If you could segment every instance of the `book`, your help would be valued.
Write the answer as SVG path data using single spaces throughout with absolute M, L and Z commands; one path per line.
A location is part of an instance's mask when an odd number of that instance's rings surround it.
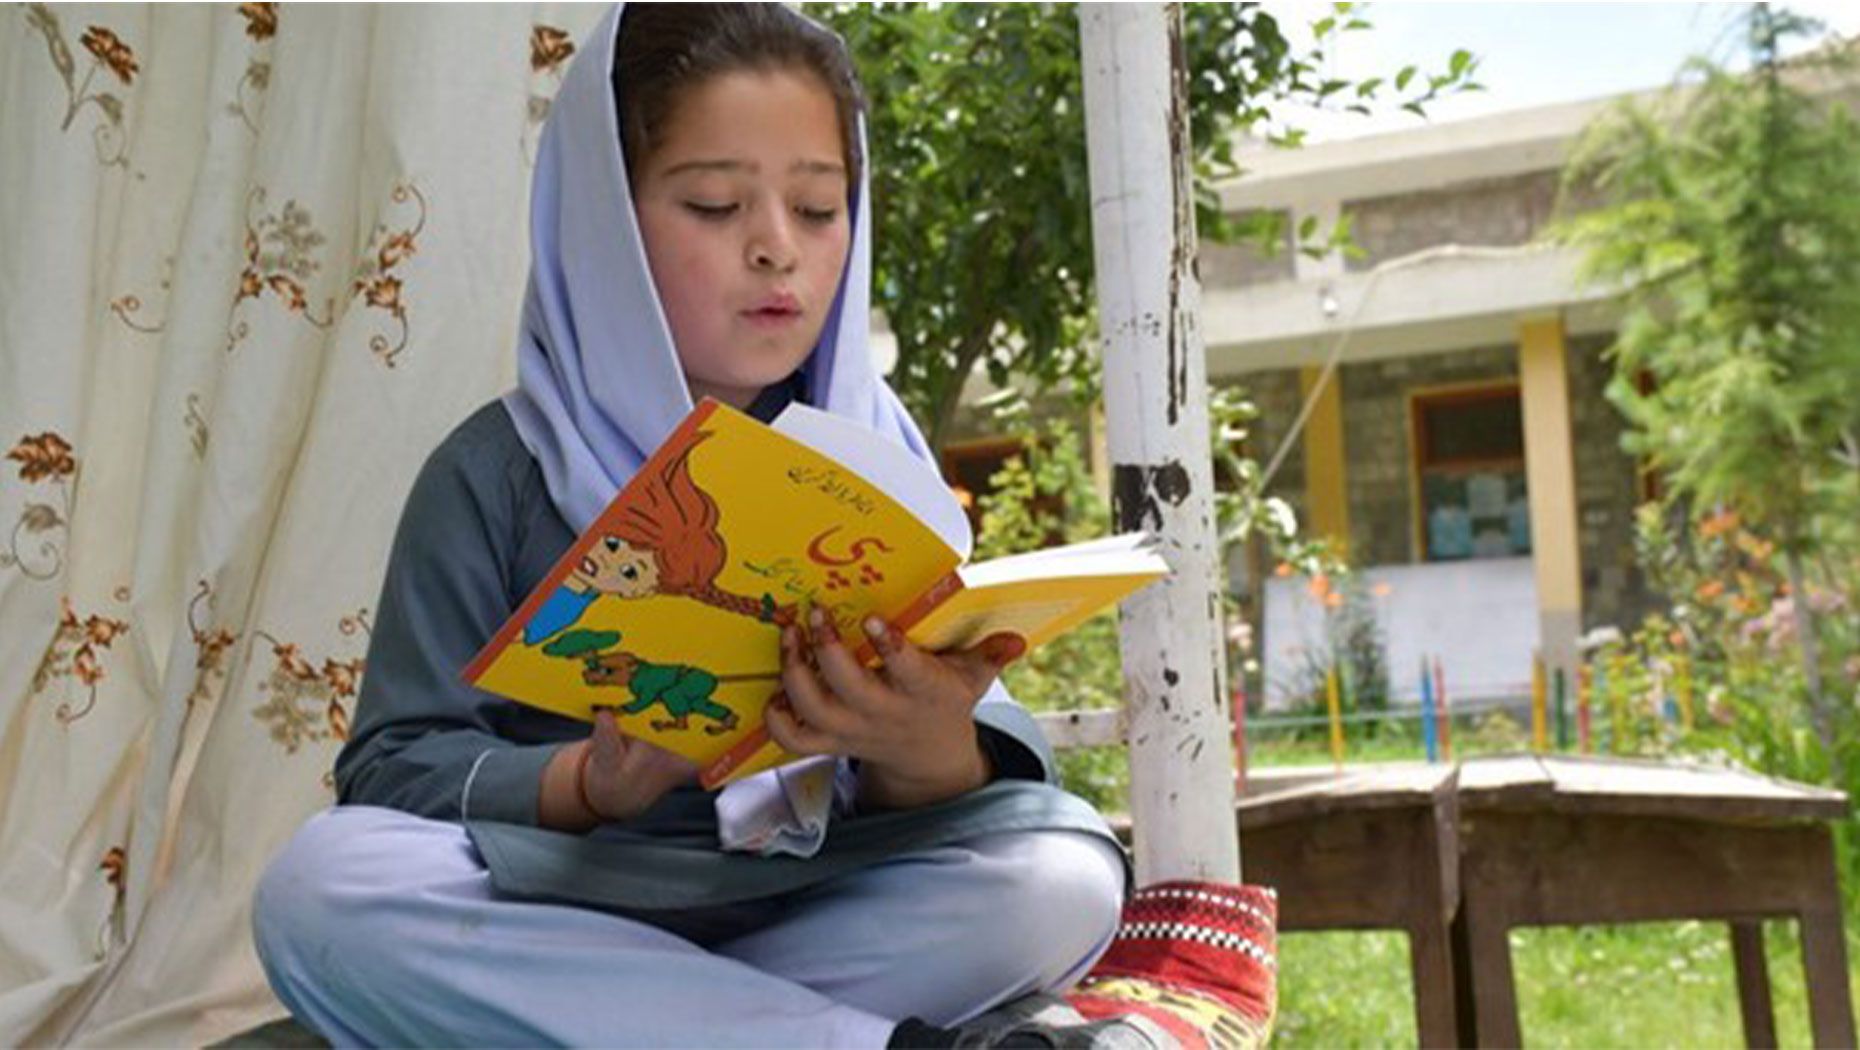
M 900 445 L 854 422 L 795 403 L 769 425 L 707 398 L 682 421 L 468 665 L 462 677 L 474 687 L 587 722 L 602 708 L 614 711 L 620 731 L 692 759 L 709 789 L 795 759 L 767 735 L 761 711 L 781 687 L 780 631 L 818 606 L 868 665 L 878 660 L 859 625 L 877 614 L 930 652 L 968 647 L 997 632 L 1017 632 L 1031 650 L 1169 572 L 1147 535 L 1134 533 L 969 564 L 970 532 L 961 506 L 936 471 Z

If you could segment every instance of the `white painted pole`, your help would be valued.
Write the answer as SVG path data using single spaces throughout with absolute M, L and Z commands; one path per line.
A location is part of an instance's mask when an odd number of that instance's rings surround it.
M 1204 345 L 1201 333 L 1182 19 L 1180 4 L 1080 4 L 1081 34 L 1099 317 L 1104 343 L 1105 394 L 1114 517 L 1119 530 L 1147 529 L 1158 536 L 1174 574 L 1123 604 L 1120 625 L 1131 760 L 1131 805 L 1138 878 L 1142 884 L 1178 878 L 1239 882 L 1240 857 L 1234 810 L 1234 771 L 1223 651 Z

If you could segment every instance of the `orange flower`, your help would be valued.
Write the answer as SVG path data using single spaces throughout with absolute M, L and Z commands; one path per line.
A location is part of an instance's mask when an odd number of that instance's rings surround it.
M 1684 648 L 1686 644 L 1686 637 L 1682 631 L 1675 629 L 1669 633 L 1668 640 L 1671 645 L 1675 648 Z
M 531 40 L 531 61 L 533 72 L 553 71 L 574 52 L 575 46 L 565 31 L 549 25 L 537 24 L 533 26 Z
M 104 678 L 104 672 L 90 646 L 86 645 L 78 648 L 75 652 L 73 660 L 73 672 L 80 681 L 87 685 L 94 685 Z
M 238 12 L 247 20 L 246 34 L 256 40 L 265 40 L 274 37 L 278 25 L 277 6 L 276 2 L 251 2 L 239 4 Z
M 92 25 L 80 39 L 83 46 L 107 66 L 125 85 L 130 84 L 139 68 L 132 50 L 109 29 Z
M 1722 534 L 1736 528 L 1739 520 L 1735 511 L 1721 510 L 1701 520 L 1698 529 L 1700 536 L 1704 538 L 1711 538 Z
M 322 672 L 322 677 L 329 685 L 333 695 L 339 698 L 355 696 L 361 669 L 361 661 L 342 662 L 326 659 Z
M 402 283 L 397 277 L 382 277 L 371 283 L 367 290 L 365 298 L 369 305 L 384 308 L 397 313 L 401 309 L 400 294 Z
M 127 623 L 93 615 L 85 623 L 86 636 L 91 643 L 107 647 L 113 642 L 114 638 L 127 630 Z
M 384 244 L 379 253 L 379 265 L 382 270 L 390 269 L 401 261 L 415 253 L 416 248 L 412 233 L 407 230 L 392 236 Z
M 120 893 L 125 888 L 127 859 L 125 850 L 120 847 L 111 847 L 106 853 L 98 868 L 105 873 L 107 882 Z
M 1344 603 L 1343 595 L 1339 592 L 1332 591 L 1324 595 L 1323 599 L 1323 603 L 1326 608 L 1334 609 L 1342 607 Z
M 1323 573 L 1317 573 L 1312 576 L 1307 585 L 1308 592 L 1312 598 L 1322 600 L 1330 593 L 1330 585 L 1327 575 Z
M 236 637 L 229 631 L 221 627 L 211 632 L 195 632 L 195 642 L 198 648 L 197 667 L 204 668 L 217 663 L 219 655 L 232 646 Z
M 1279 562 L 1274 569 L 1274 575 L 1281 578 L 1291 576 L 1295 571 L 1292 565 L 1287 562 Z
M 300 680 L 313 681 L 319 677 L 316 671 L 300 654 L 299 647 L 292 643 L 274 643 L 274 655 L 278 660 L 280 669 L 286 672 L 289 676 Z
M 1725 589 L 1724 581 L 1715 579 L 1704 581 L 1695 592 L 1695 598 L 1701 602 L 1709 602 L 1722 595 Z
M 294 280 L 284 274 L 274 274 L 266 279 L 266 283 L 285 301 L 288 308 L 294 312 L 301 312 L 307 307 L 307 301 L 304 289 Z
M 21 464 L 19 472 L 21 479 L 31 483 L 48 478 L 58 479 L 70 476 L 77 470 L 70 444 L 54 432 L 48 431 L 40 434 L 23 437 L 7 454 L 6 458 Z

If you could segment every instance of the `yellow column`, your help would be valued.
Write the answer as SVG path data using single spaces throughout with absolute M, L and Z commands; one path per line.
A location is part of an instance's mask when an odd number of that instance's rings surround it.
M 1344 438 L 1339 377 L 1334 372 L 1323 388 L 1308 420 L 1302 437 L 1305 471 L 1307 533 L 1332 539 L 1340 551 L 1348 548 L 1349 532 Z M 1310 366 L 1300 371 L 1300 397 L 1308 398 L 1323 370 Z
M 1540 642 L 1547 676 L 1561 669 L 1567 681 L 1574 681 L 1579 663 L 1577 643 L 1581 630 L 1581 577 L 1576 489 L 1567 372 L 1567 348 L 1562 317 L 1558 315 L 1524 319 L 1519 326 L 1519 365 L 1531 536 L 1540 623 Z

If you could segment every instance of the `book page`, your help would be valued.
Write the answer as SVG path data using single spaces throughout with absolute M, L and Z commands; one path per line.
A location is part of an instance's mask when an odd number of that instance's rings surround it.
M 995 632 L 1012 632 L 1026 639 L 1029 650 L 1059 635 L 1167 573 L 1167 564 L 1151 550 L 1130 548 L 1127 542 L 1109 544 L 1103 542 L 996 560 L 958 570 L 963 586 L 905 632 L 916 644 L 933 651 L 973 646 Z
M 879 487 L 936 532 L 964 562 L 971 555 L 973 541 L 967 517 L 948 486 L 936 471 L 906 448 L 860 424 L 799 403 L 791 403 L 771 424 L 776 430 L 846 466 Z

